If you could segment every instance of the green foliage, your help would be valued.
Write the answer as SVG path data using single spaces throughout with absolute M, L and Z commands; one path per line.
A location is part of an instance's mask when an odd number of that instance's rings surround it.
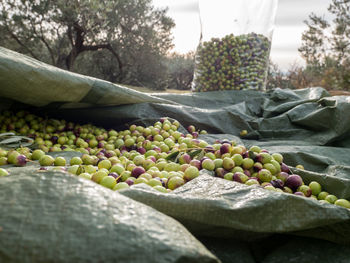
M 274 63 L 270 62 L 269 70 L 267 80 L 267 89 L 283 88 L 294 89 L 306 88 L 314 86 L 321 86 L 320 80 L 320 76 L 319 72 L 315 71 L 315 68 L 311 66 L 308 66 L 305 68 L 296 64 L 290 66 L 289 71 L 284 72 Z
M 31 146 L 34 142 L 35 141 L 31 138 L 23 136 L 19 136 L 14 133 L 10 132 L 5 132 L 7 133 L 0 133 L 0 147 L 6 149 L 12 149 L 20 147 L 26 147 Z
M 328 9 L 329 14 L 333 17 L 331 22 L 327 21 L 324 17 L 313 14 L 309 15 L 309 20 L 305 22 L 308 28 L 302 35 L 302 46 L 298 49 L 305 60 L 307 64 L 305 72 L 314 76 L 313 82 L 329 89 L 339 89 L 350 90 L 350 75 L 349 77 L 350 68 L 350 0 L 333 0 Z
M 268 71 L 266 89 L 269 90 L 279 88 L 294 88 L 291 84 L 290 80 L 288 77 L 288 75 L 283 72 L 278 68 L 277 64 L 274 64 L 271 60 L 269 63 L 269 67 Z
M 168 84 L 170 89 L 187 90 L 191 89 L 191 84 L 193 79 L 194 69 L 194 52 L 189 53 L 184 55 L 176 53 L 171 54 L 167 59 L 167 63 L 169 78 L 169 84 Z
M 166 9 L 154 9 L 151 0 L 123 0 L 109 1 L 87 0 L 39 0 L 33 1 L 5 0 L 0 2 L 0 32 L 3 36 L 0 40 L 0 45 L 10 48 L 56 66 L 77 72 L 99 77 L 112 81 L 126 83 L 138 82 L 143 83 L 149 82 L 154 86 L 165 71 L 161 60 L 172 46 L 171 30 L 174 26 L 172 19 L 166 15 Z

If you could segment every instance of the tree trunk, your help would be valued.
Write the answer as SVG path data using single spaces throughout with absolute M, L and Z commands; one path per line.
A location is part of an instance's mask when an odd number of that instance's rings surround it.
M 67 70 L 71 71 L 74 65 L 74 63 L 77 57 L 82 51 L 78 52 L 76 48 L 74 46 L 73 48 L 68 55 L 69 56 L 67 56 L 65 61 Z
M 69 26 L 67 31 L 68 37 L 72 46 L 70 53 L 66 56 L 65 60 L 65 64 L 66 68 L 70 71 L 73 69 L 74 63 L 79 54 L 86 51 L 96 51 L 102 49 L 108 49 L 116 59 L 118 63 L 119 69 L 119 75 L 123 77 L 123 65 L 119 55 L 113 48 L 110 43 L 105 44 L 89 45 L 84 45 L 85 32 L 84 28 L 79 25 L 77 21 L 71 26 Z M 73 33 L 74 30 L 74 35 Z

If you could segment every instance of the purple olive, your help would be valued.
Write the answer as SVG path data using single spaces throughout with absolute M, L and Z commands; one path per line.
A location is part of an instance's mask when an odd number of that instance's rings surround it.
M 217 168 L 215 171 L 216 176 L 221 178 L 225 178 L 224 177 L 227 172 L 224 168 Z
M 195 132 L 195 127 L 192 125 L 191 125 L 187 127 L 187 131 L 190 133 L 191 133 Z
M 153 146 L 153 150 L 159 153 L 161 153 L 161 149 L 159 147 L 155 146 L 154 148 Z
M 101 152 L 100 152 L 96 154 L 96 157 L 101 158 L 105 157 L 105 154 Z
M 262 163 L 262 156 L 259 154 L 257 154 L 255 158 L 255 162 L 260 163 Z
M 263 166 L 262 163 L 258 162 L 254 163 L 254 167 L 253 165 L 254 171 L 256 171 L 257 172 L 261 170 L 262 168 L 263 170 Z
M 155 163 L 157 160 L 155 156 L 150 156 L 146 159 L 148 159 Z
M 211 152 L 214 153 L 215 151 L 213 147 L 211 146 L 206 146 L 205 149 L 207 152 Z
M 104 148 L 104 143 L 103 142 L 99 142 L 97 146 L 99 148 Z
M 120 150 L 121 153 L 124 152 L 128 151 L 127 147 L 123 145 Z
M 220 153 L 222 154 L 229 153 L 231 145 L 227 143 L 224 143 L 220 148 Z
M 58 137 L 56 136 L 52 136 L 51 138 L 51 142 L 54 144 L 56 144 L 58 139 Z
M 202 162 L 196 159 L 193 160 L 191 160 L 190 165 L 197 167 L 198 170 L 201 170 L 202 168 L 201 163 Z
M 165 178 L 160 178 L 160 180 L 162 184 L 163 187 L 167 187 L 166 186 L 167 179 Z
M 137 146 L 135 145 L 131 145 L 133 146 L 128 147 L 129 151 L 135 150 L 136 151 L 137 150 Z
M 154 138 L 152 135 L 148 135 L 146 138 L 146 140 L 144 142 L 148 141 L 151 142 L 155 139 Z
M 273 186 L 276 188 L 277 188 L 283 189 L 284 185 L 284 182 L 283 181 L 279 179 L 274 179 L 276 180 L 271 180 L 270 182 L 272 185 Z
M 18 166 L 25 166 L 27 162 L 27 160 L 26 156 L 20 154 L 20 156 L 19 154 L 16 158 L 15 165 Z
M 125 184 L 126 183 L 130 186 L 134 184 L 134 180 L 133 180 L 129 178 L 125 180 Z
M 243 172 L 246 176 L 251 177 L 251 174 L 249 170 L 244 170 L 244 172 Z
M 146 149 L 144 147 L 140 147 L 136 150 L 141 154 L 142 154 L 142 155 L 146 153 Z
M 291 175 L 289 175 L 285 183 L 286 186 L 290 188 L 294 191 L 300 186 L 303 184 L 303 180 L 302 179 L 299 175 L 293 174 Z
M 105 157 L 108 158 L 112 157 L 116 154 L 112 151 L 108 151 L 105 153 Z
M 285 163 L 281 163 L 281 171 L 286 173 L 290 173 L 290 169 L 289 168 Z
M 104 149 L 102 149 L 98 152 L 101 153 L 105 154 L 106 152 L 106 150 Z
M 310 197 L 312 195 L 312 191 L 310 187 L 306 185 L 300 185 L 302 186 L 298 187 L 297 192 L 302 192 L 306 197 Z
M 279 174 L 278 172 L 277 178 L 283 181 L 283 182 L 287 182 L 286 181 L 289 176 L 289 174 L 285 172 L 280 172 Z
M 190 163 L 192 159 L 191 158 L 189 154 L 186 153 L 182 154 L 179 158 L 180 165 L 181 164 Z
M 144 168 L 140 166 L 136 166 L 138 167 L 133 168 L 133 171 L 132 169 L 131 175 L 136 178 L 137 178 L 142 174 L 146 172 Z
M 240 183 L 244 183 L 250 178 L 247 175 L 241 172 L 236 172 L 235 174 L 234 172 L 233 179 L 235 181 Z
M 119 177 L 119 175 L 117 173 L 113 172 L 112 172 L 107 175 L 110 176 L 111 176 L 115 178 Z

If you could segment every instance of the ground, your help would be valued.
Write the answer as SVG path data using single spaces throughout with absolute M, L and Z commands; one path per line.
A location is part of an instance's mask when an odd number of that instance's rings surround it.
M 141 92 L 148 93 L 174 93 L 179 94 L 188 93 L 191 91 L 189 90 L 184 90 L 168 89 L 164 91 L 158 91 L 152 90 L 148 88 L 144 87 L 139 87 L 127 85 L 122 85 L 127 87 Z M 350 96 L 350 92 L 349 91 L 337 90 L 329 90 L 330 95 L 335 96 Z
M 350 96 L 350 92 L 341 90 L 329 90 L 331 91 L 327 91 L 333 96 L 342 96 L 342 95 L 346 96 Z
M 183 90 L 169 89 L 162 91 L 154 90 L 144 87 L 140 87 L 136 86 L 126 85 L 122 84 L 122 85 L 135 90 L 146 93 L 174 93 L 179 94 L 188 93 L 191 91 L 189 90 Z

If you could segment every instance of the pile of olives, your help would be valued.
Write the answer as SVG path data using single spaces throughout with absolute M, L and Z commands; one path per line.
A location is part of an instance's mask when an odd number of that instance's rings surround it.
M 305 184 L 301 176 L 294 174 L 284 162 L 282 154 L 272 153 L 255 145 L 248 149 L 243 145 L 237 145 L 234 141 L 224 140 L 217 140 L 213 145 L 200 138 L 199 134 L 207 134 L 205 130 L 199 131 L 192 125 L 187 127 L 188 134 L 179 132 L 180 122 L 163 117 L 153 125 L 147 127 L 131 125 L 124 131 L 106 130 L 90 124 L 82 125 L 60 120 L 43 118 L 23 111 L 16 113 L 5 111 L 0 116 L 0 134 L 9 133 L 31 137 L 35 144 L 30 147 L 0 148 L 0 165 L 26 166 L 28 162 L 35 163 L 40 172 L 55 170 L 69 173 L 94 182 L 113 190 L 120 190 L 131 187 L 136 184 L 146 184 L 163 193 L 168 193 L 199 176 L 201 170 L 220 178 L 244 184 L 251 187 L 261 187 L 267 190 L 300 196 L 345 207 L 350 209 L 350 202 L 345 199 L 340 199 L 329 193 L 316 181 Z M 59 152 L 72 151 L 81 152 L 80 157 L 76 156 L 69 159 Z M 0 176 L 12 176 L 8 169 L 0 168 Z M 51 156 L 49 152 L 55 152 L 56 158 Z M 13 144 L 14 140 L 6 139 Z

